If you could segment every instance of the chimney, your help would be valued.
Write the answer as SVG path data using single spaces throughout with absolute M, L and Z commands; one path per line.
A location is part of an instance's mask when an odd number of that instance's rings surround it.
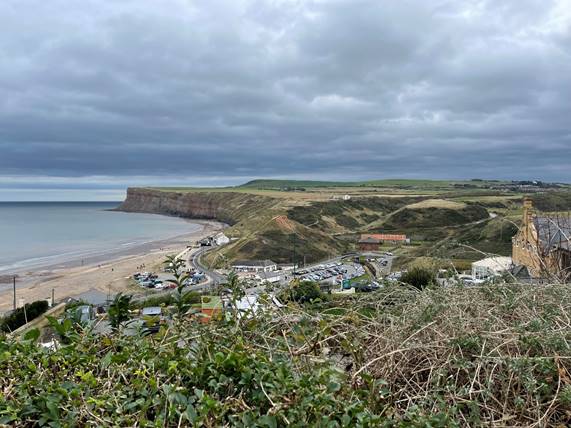
M 533 202 L 531 198 L 527 197 L 526 196 L 523 200 L 523 209 L 524 207 L 523 217 L 524 225 L 527 225 L 531 223 L 532 216 L 533 212 Z

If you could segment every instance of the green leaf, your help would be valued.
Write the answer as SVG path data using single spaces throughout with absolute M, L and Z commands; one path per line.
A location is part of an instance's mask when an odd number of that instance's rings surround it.
M 40 334 L 40 330 L 36 328 L 35 328 L 26 332 L 23 338 L 26 341 L 35 341 L 39 338 Z
M 275 416 L 271 415 L 264 415 L 259 418 L 260 423 L 267 425 L 270 428 L 277 428 L 277 421 Z

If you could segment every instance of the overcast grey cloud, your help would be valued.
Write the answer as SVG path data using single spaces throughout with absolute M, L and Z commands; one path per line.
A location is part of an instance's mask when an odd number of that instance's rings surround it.
M 255 177 L 291 177 L 351 179 L 394 177 L 460 178 L 536 178 L 555 181 L 571 181 L 571 1 L 567 0 L 422 0 L 412 1 L 350 0 L 276 1 L 216 0 L 125 0 L 112 2 L 99 0 L 3 0 L 0 7 L 0 199 L 14 199 L 17 195 L 65 197 L 87 189 L 97 198 L 116 196 L 127 185 L 163 184 L 192 185 L 231 184 Z

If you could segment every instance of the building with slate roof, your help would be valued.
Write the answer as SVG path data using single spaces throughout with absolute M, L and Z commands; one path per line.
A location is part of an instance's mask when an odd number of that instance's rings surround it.
M 533 278 L 539 278 L 549 280 L 560 280 L 566 282 L 571 280 L 571 216 L 567 215 L 543 214 L 535 213 L 531 198 L 524 198 L 524 209 L 522 226 L 512 241 L 512 256 L 514 264 L 525 266 Z
M 232 266 L 234 270 L 244 272 L 269 272 L 277 270 L 277 263 L 267 259 L 265 260 L 239 260 L 234 262 Z

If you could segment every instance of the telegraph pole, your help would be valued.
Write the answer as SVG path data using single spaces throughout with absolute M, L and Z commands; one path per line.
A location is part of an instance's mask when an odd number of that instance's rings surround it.
M 16 299 L 16 277 L 14 274 L 13 279 L 13 309 L 16 310 L 16 304 L 17 306 Z
M 296 265 L 295 261 L 296 255 L 296 246 L 295 248 L 296 242 L 296 236 L 295 231 L 292 237 L 293 241 L 293 273 L 295 277 L 296 269 Z

